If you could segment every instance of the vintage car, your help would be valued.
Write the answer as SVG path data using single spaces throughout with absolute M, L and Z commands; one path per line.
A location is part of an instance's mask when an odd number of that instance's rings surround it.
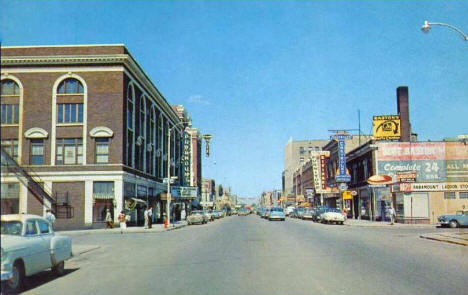
M 443 227 L 448 226 L 452 228 L 455 228 L 464 226 L 468 226 L 468 210 L 461 210 L 452 215 L 443 215 L 438 217 L 438 221 L 437 225 Z
M 312 220 L 315 212 L 315 210 L 310 208 L 307 208 L 303 213 L 301 218 L 304 220 Z
M 343 225 L 345 220 L 343 213 L 339 210 L 337 209 L 331 208 L 326 210 L 322 213 L 320 217 L 321 222 L 329 224 L 334 223 Z
M 270 221 L 274 220 L 278 220 L 285 221 L 285 215 L 283 209 L 279 207 L 274 207 L 270 209 L 270 213 L 268 217 L 269 222 Z
M 196 211 L 192 211 L 190 215 L 187 217 L 187 221 L 188 225 L 197 224 L 203 224 L 208 222 L 208 220 L 207 216 L 204 215 L 203 211 L 199 210 L 194 210 Z
M 47 269 L 51 268 L 54 273 L 59 276 L 64 273 L 64 261 L 68 259 L 72 256 L 71 238 L 56 234 L 48 221 L 40 216 L 24 214 L 1 215 L 1 282 L 9 289 L 13 291 L 17 291 L 21 289 L 25 277 L 35 274 Z

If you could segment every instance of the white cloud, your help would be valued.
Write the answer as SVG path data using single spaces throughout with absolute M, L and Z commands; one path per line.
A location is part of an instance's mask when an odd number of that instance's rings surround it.
M 203 96 L 199 95 L 193 95 L 189 97 L 188 100 L 191 103 L 197 104 L 210 105 L 211 103 L 209 101 L 204 99 Z

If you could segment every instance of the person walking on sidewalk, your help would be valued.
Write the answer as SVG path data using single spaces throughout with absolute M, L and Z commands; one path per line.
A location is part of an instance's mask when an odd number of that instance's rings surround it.
M 147 208 L 146 210 L 145 208 L 144 215 L 144 228 L 147 229 L 148 229 L 148 224 L 149 224 L 148 220 L 149 220 L 148 214 L 149 208 Z
M 152 207 L 150 206 L 147 211 L 148 211 L 147 216 L 148 214 L 148 228 L 150 228 L 151 230 L 152 226 Z
M 106 229 L 109 228 L 113 229 L 113 219 L 109 208 L 108 210 L 107 208 L 106 213 L 106 218 L 105 216 L 106 224 Z
M 121 234 L 123 234 L 123 231 L 126 230 L 126 216 L 123 210 L 122 210 L 120 214 L 118 216 L 118 220 L 120 224 Z
M 394 223 L 395 214 L 395 210 L 394 210 L 393 206 L 390 206 L 389 210 L 388 211 L 390 219 L 391 225 L 395 224 Z

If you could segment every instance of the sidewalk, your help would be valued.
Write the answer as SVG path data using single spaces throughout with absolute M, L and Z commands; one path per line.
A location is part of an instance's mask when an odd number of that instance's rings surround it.
M 124 234 L 129 233 L 154 233 L 168 231 L 178 229 L 187 226 L 187 221 L 179 221 L 176 223 L 170 225 L 166 230 L 163 224 L 153 224 L 151 229 L 146 229 L 141 226 L 129 226 L 125 231 L 124 229 Z M 99 234 L 121 234 L 120 228 L 118 224 L 112 229 L 104 229 L 106 228 L 98 229 L 71 230 L 65 231 L 55 231 L 58 233 L 64 235 L 71 236 L 76 235 Z
M 440 233 L 428 234 L 420 235 L 420 238 L 428 239 L 437 241 L 450 243 L 464 246 L 468 246 L 468 231 L 466 231 L 461 232 L 453 232 L 447 233 L 449 232 Z
M 371 221 L 367 220 L 351 219 L 347 219 L 344 224 L 345 225 L 349 226 L 368 227 L 398 227 L 403 228 L 414 227 L 426 228 L 428 227 L 433 228 L 436 226 L 432 224 L 412 224 L 394 223 L 392 226 L 390 222 Z

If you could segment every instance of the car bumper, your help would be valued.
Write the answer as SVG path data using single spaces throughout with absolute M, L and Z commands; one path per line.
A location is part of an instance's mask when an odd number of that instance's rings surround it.
M 286 216 L 269 216 L 269 218 L 270 220 L 275 219 L 281 220 L 286 218 L 284 217 Z
M 440 221 L 436 223 L 436 226 L 440 226 L 441 227 L 450 225 L 449 224 L 449 222 L 443 221 L 442 222 Z

